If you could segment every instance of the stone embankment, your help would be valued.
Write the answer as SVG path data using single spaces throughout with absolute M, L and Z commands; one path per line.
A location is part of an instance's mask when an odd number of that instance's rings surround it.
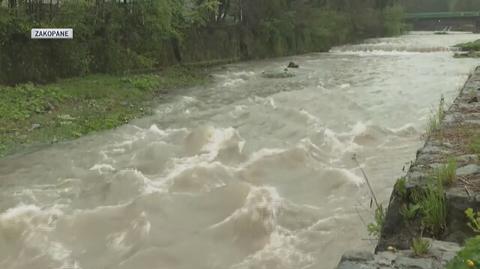
M 469 222 L 465 215 L 465 210 L 470 207 L 475 211 L 480 210 L 480 101 L 480 66 L 472 74 L 448 111 L 441 112 L 437 126 L 430 126 L 430 131 L 425 144 L 417 153 L 416 160 L 412 163 L 406 176 L 398 181 L 393 190 L 375 254 L 364 252 L 349 253 L 342 256 L 338 269 L 357 268 L 444 268 L 446 263 L 454 256 L 466 239 L 474 236 L 474 231 L 466 224 Z M 416 212 L 412 210 L 413 214 L 407 218 L 405 208 L 414 208 L 419 202 L 419 196 L 432 190 L 432 178 L 439 177 L 440 169 L 446 169 L 448 163 L 454 163 L 453 180 L 440 187 L 446 216 L 430 226 L 424 224 L 430 220 L 422 219 L 422 212 Z M 421 255 L 414 255 L 411 249 L 413 239 L 421 237 L 431 237 L 437 240 L 431 240 L 431 246 L 427 254 Z

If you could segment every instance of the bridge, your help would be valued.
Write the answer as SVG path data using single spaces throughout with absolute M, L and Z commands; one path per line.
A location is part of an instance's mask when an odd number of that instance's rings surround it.
M 405 18 L 408 22 L 412 24 L 415 30 L 439 30 L 447 28 L 464 31 L 480 32 L 480 11 L 468 11 L 464 12 L 438 12 L 416 13 L 410 13 L 406 14 Z

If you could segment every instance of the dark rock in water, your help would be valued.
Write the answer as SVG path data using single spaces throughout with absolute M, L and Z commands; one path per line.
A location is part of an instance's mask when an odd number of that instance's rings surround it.
M 299 65 L 294 62 L 290 62 L 288 66 L 288 68 L 299 68 Z

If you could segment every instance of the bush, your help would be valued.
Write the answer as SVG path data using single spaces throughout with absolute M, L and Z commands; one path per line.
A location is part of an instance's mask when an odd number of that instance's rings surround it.
M 467 240 L 465 246 L 457 255 L 447 266 L 447 269 L 466 269 L 479 268 L 480 264 L 480 235 L 471 239 Z

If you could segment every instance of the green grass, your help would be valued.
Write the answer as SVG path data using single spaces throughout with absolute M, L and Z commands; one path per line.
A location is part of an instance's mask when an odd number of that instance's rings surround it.
M 94 132 L 114 128 L 126 123 L 135 118 L 150 114 L 154 105 L 158 103 L 171 90 L 181 87 L 186 87 L 203 83 L 207 81 L 207 74 L 198 68 L 174 67 L 157 74 L 130 75 L 126 76 L 96 75 L 62 80 L 56 83 L 39 86 L 31 84 L 19 85 L 15 87 L 0 86 L 0 145 L 0 157 L 30 145 L 37 144 L 51 143 L 76 138 Z
M 398 179 L 394 186 L 394 189 L 398 196 L 399 195 L 402 199 L 406 199 L 407 197 L 406 179 L 405 177 L 402 177 Z
M 480 40 L 476 40 L 476 41 L 464 43 L 458 44 L 454 46 L 460 48 L 461 51 L 480 51 Z
M 473 138 L 470 144 L 470 150 L 475 154 L 479 154 L 480 156 L 480 136 L 477 136 Z
M 415 256 L 423 256 L 427 254 L 429 252 L 431 245 L 429 241 L 425 239 L 421 238 L 414 238 L 412 241 L 412 243 L 411 248 Z
M 374 222 L 367 225 L 367 229 L 369 234 L 376 237 L 380 236 L 381 232 L 385 219 L 386 212 L 384 210 L 382 205 L 379 205 L 379 207 L 375 209 Z
M 436 111 L 431 113 L 431 114 L 428 119 L 427 126 L 427 136 L 429 136 L 436 132 L 440 130 L 441 123 L 445 116 L 445 104 L 443 94 L 442 96 Z
M 441 184 L 443 184 L 449 186 L 456 182 L 456 177 L 457 163 L 455 159 L 453 158 L 449 158 L 446 164 L 440 168 L 436 169 L 434 173 L 437 178 Z
M 431 181 L 426 187 L 422 194 L 417 197 L 417 201 L 415 201 L 420 207 L 422 226 L 428 230 L 433 236 L 439 236 L 443 232 L 446 227 L 446 220 L 447 216 L 446 203 L 444 192 L 443 184 L 437 179 L 431 179 Z
M 480 268 L 480 236 L 477 236 L 466 241 L 464 248 L 459 252 L 455 258 L 451 260 L 447 266 L 447 269 L 465 269 Z
M 406 221 L 408 221 L 412 220 L 416 217 L 418 212 L 421 208 L 420 205 L 416 204 L 410 204 L 406 205 L 406 204 L 402 206 L 400 210 L 400 213 Z

